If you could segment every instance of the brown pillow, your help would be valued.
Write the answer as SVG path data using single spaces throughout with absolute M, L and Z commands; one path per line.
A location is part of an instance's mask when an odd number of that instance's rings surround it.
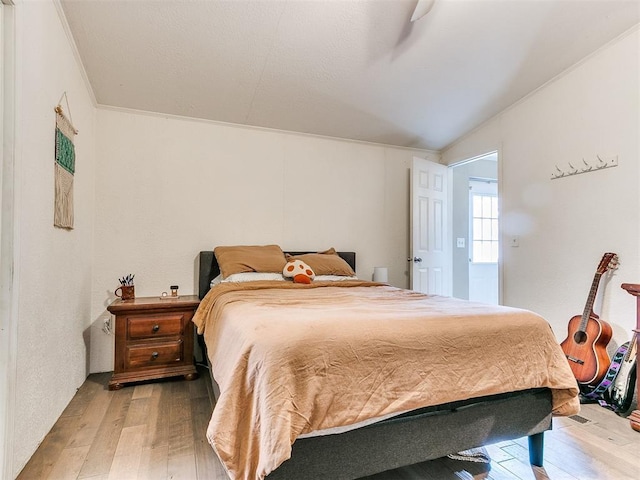
M 305 254 L 294 256 L 287 254 L 286 259 L 287 261 L 300 260 L 310 266 L 316 275 L 330 275 L 351 276 L 355 276 L 355 273 L 348 263 L 338 255 L 334 248 L 329 248 L 331 249 L 322 252 Z
M 235 273 L 250 272 L 256 272 L 265 273 L 274 272 L 281 273 L 286 263 L 287 263 L 282 249 L 277 245 L 268 245 L 266 246 L 226 246 L 216 247 L 214 251 L 223 279 Z

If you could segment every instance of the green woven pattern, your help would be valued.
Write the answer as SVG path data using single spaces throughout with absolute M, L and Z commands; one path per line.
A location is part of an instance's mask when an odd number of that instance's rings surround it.
M 72 174 L 75 172 L 75 151 L 73 142 L 63 134 L 59 128 L 56 128 L 56 161 L 59 165 Z

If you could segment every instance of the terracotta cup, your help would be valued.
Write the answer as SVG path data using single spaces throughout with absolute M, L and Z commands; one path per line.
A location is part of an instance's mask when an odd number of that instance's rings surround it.
M 117 288 L 115 292 L 114 292 L 116 296 L 121 298 L 123 300 L 135 299 L 135 286 L 131 285 L 132 286 L 121 286 Z M 117 292 L 120 291 L 120 294 Z

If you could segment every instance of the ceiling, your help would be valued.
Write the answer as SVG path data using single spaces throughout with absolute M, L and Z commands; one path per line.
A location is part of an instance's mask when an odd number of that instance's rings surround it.
M 413 23 L 409 21 L 418 0 L 84 0 L 60 0 L 99 105 L 112 106 L 395 145 L 440 150 L 630 28 L 640 21 L 640 1 L 632 0 L 437 0 L 428 15 Z

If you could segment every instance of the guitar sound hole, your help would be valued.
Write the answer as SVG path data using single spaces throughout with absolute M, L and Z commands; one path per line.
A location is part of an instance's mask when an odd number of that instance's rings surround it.
M 585 332 L 581 331 L 577 331 L 574 335 L 574 341 L 579 344 L 582 344 L 586 342 L 587 338 L 587 336 Z

